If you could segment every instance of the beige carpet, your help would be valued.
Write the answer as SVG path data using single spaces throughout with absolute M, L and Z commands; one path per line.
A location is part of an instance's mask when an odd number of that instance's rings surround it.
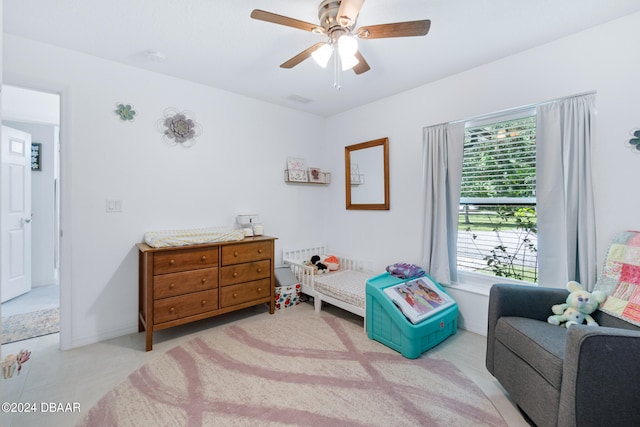
M 411 360 L 368 338 L 361 324 L 323 312 L 319 315 L 293 306 L 266 318 L 210 329 L 191 340 L 160 355 L 130 375 L 127 380 L 108 393 L 89 411 L 80 426 L 286 426 L 505 426 L 504 421 L 481 390 L 452 364 L 425 353 L 420 359 Z
M 2 325 L 2 336 L 1 343 L 4 344 L 23 340 L 41 336 L 59 332 L 59 308 L 54 308 L 10 316 L 2 317 L 1 321 Z

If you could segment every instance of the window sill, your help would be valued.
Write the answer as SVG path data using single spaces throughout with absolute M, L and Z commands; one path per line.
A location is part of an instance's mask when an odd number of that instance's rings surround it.
M 458 282 L 450 284 L 444 285 L 444 287 L 458 290 L 488 297 L 491 286 L 496 283 L 510 283 L 525 286 L 538 286 L 532 283 L 523 281 L 499 277 L 459 270 L 458 273 Z

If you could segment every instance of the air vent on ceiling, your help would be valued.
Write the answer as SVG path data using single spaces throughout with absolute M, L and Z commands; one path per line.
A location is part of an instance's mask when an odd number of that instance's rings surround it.
M 292 94 L 288 96 L 287 95 L 286 99 L 293 101 L 297 103 L 303 104 L 307 104 L 313 102 L 313 100 L 297 95 Z

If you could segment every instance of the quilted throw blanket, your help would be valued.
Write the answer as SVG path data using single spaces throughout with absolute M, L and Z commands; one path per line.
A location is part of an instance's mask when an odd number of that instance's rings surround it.
M 603 270 L 594 289 L 605 292 L 608 296 L 604 303 L 599 308 L 604 312 L 640 327 L 640 231 L 626 231 L 617 235 L 610 245 Z

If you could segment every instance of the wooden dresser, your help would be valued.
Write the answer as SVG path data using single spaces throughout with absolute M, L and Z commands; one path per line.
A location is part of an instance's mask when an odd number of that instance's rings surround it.
M 153 248 L 144 243 L 138 244 L 139 254 L 139 332 L 146 331 L 146 351 L 152 350 L 153 331 L 159 330 L 226 313 L 264 303 L 270 303 L 270 313 L 273 314 L 275 309 L 274 292 L 274 244 L 275 238 L 266 236 L 247 237 L 240 241 L 162 248 Z

